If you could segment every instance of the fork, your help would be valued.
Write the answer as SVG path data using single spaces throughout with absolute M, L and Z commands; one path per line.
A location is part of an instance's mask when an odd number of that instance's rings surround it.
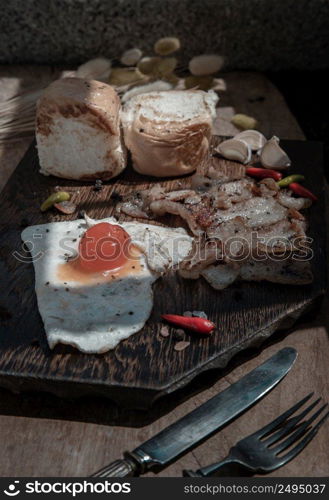
M 320 398 L 313 402 L 296 416 L 291 416 L 301 407 L 315 394 L 311 393 L 276 419 L 261 429 L 247 437 L 239 441 L 236 445 L 231 448 L 228 456 L 224 460 L 199 469 L 197 471 L 187 470 L 182 471 L 184 476 L 195 477 L 205 477 L 215 475 L 221 468 L 230 464 L 237 464 L 253 472 L 267 473 L 279 468 L 297 456 L 315 436 L 321 426 L 329 416 L 329 411 L 323 415 L 323 410 L 328 406 L 325 404 L 321 407 L 311 416 L 307 420 L 303 420 L 318 404 L 322 400 Z M 320 416 L 321 413 L 323 416 L 316 424 L 312 426 L 313 422 Z M 282 455 L 281 454 L 290 447 L 291 449 Z

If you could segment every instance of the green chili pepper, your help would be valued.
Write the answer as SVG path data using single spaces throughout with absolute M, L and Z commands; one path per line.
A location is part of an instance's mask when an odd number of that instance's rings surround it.
M 305 177 L 302 175 L 297 174 L 295 175 L 291 175 L 286 177 L 282 179 L 277 182 L 277 185 L 282 188 L 283 187 L 288 187 L 291 183 L 303 181 Z
M 43 213 L 45 211 L 52 207 L 55 203 L 59 203 L 61 202 L 70 200 L 70 194 L 64 191 L 59 191 L 50 195 L 42 204 L 40 208 Z

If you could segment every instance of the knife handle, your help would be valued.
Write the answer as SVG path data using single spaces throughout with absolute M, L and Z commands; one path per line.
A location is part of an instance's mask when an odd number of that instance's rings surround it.
M 91 475 L 90 477 L 130 477 L 144 472 L 144 467 L 142 459 L 133 453 L 126 452 L 124 455 L 126 458 L 117 460 L 108 465 Z

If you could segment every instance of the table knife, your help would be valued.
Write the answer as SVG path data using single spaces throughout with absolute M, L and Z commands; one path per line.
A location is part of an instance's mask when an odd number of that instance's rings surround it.
M 297 356 L 296 350 L 289 347 L 281 350 L 262 364 L 235 383 L 209 400 L 132 451 L 124 454 L 125 458 L 114 462 L 92 475 L 92 477 L 125 477 L 143 474 L 153 467 L 167 464 L 197 443 L 216 431 L 247 409 L 273 388 L 290 370 Z

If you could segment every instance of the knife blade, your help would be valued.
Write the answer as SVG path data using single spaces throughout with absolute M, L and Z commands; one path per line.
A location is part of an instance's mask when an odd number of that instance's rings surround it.
M 200 441 L 216 431 L 247 409 L 273 388 L 291 369 L 297 356 L 296 350 L 289 347 L 279 351 L 265 362 L 250 372 L 241 379 L 203 404 L 132 451 L 125 453 L 125 459 L 118 460 L 97 472 L 91 477 L 126 477 L 143 473 L 157 465 L 165 465 Z

